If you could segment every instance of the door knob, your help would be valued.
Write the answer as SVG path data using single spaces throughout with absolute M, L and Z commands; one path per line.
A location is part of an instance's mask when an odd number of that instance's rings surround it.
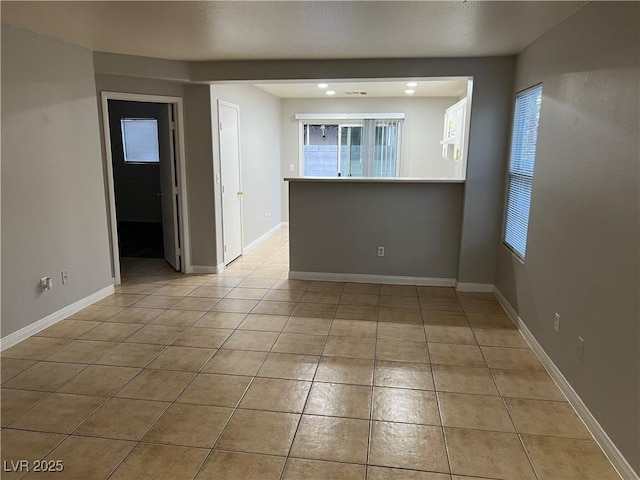
M 243 192 L 242 191 L 238 191 L 237 194 L 238 195 L 243 195 Z
M 156 196 L 158 197 L 162 197 L 165 195 L 162 193 L 157 193 Z

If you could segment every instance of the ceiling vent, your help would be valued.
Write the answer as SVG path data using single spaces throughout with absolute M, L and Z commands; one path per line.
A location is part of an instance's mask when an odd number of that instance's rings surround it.
M 366 96 L 367 94 L 367 92 L 357 91 L 349 91 L 345 92 L 345 95 L 350 96 Z

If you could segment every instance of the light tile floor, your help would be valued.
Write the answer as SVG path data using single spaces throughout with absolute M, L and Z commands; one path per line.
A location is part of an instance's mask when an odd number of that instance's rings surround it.
M 63 473 L 5 472 L 1 478 L 96 479 L 253 479 L 484 480 L 605 480 L 619 477 L 492 295 L 456 292 L 449 288 L 297 281 L 288 280 L 288 233 L 285 228 L 218 275 L 179 275 L 158 260 L 123 260 L 124 281 L 115 294 L 2 353 L 2 460 L 63 460 Z

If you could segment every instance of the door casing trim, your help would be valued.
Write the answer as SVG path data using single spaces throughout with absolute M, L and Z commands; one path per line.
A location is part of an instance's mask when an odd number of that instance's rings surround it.
M 121 284 L 121 278 L 118 239 L 118 229 L 115 202 L 115 184 L 113 172 L 113 163 L 109 119 L 108 100 L 117 100 L 167 104 L 175 110 L 176 116 L 175 122 L 176 140 L 178 187 L 178 198 L 180 206 L 179 217 L 179 233 L 181 241 L 181 272 L 186 273 L 191 273 L 190 231 L 189 226 L 187 185 L 186 178 L 186 158 L 184 137 L 184 118 L 183 101 L 181 97 L 163 96 L 105 91 L 101 91 L 101 100 L 104 143 L 104 156 L 107 184 L 108 208 L 112 263 L 115 285 Z

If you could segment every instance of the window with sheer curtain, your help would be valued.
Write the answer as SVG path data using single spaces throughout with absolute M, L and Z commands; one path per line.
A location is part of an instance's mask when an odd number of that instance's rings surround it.
M 505 244 L 515 252 L 523 260 L 525 256 L 527 241 L 529 217 L 536 151 L 538 130 L 542 97 L 542 84 L 518 93 L 516 97 L 511 147 L 508 174 L 508 190 L 505 220 L 504 239 Z
M 402 119 L 350 119 L 343 122 L 333 121 L 304 123 L 303 128 L 302 166 L 304 176 L 383 177 L 395 177 L 399 175 L 401 127 Z

